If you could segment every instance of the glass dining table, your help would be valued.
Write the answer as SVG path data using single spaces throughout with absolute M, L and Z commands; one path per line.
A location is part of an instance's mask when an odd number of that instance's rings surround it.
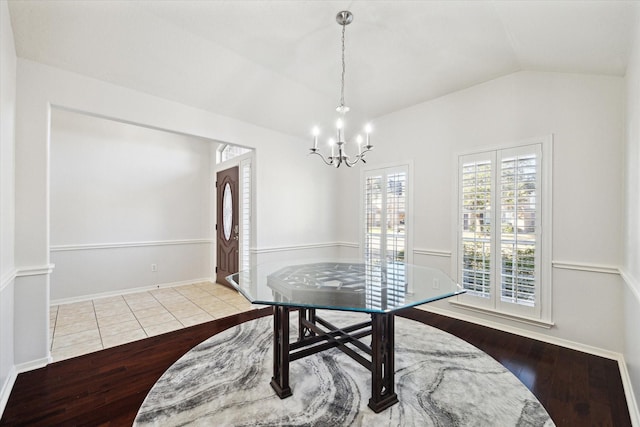
M 398 261 L 345 259 L 312 259 L 260 264 L 250 269 L 228 276 L 227 280 L 252 304 L 273 305 L 273 376 L 270 384 L 281 399 L 292 395 L 289 379 L 289 363 L 313 354 L 333 348 L 339 349 L 371 372 L 371 396 L 367 405 L 375 412 L 380 412 L 398 402 L 394 380 L 394 315 L 402 310 L 454 296 L 466 291 L 439 269 L 413 265 Z M 320 309 L 361 312 L 370 314 L 370 320 L 339 328 L 323 318 L 315 311 Z M 297 337 L 290 338 L 290 314 L 293 310 L 298 312 L 298 328 Z

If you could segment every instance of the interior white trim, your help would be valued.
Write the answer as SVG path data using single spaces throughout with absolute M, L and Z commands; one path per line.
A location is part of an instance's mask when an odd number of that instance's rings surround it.
M 620 274 L 620 269 L 616 266 L 603 265 L 588 263 L 570 262 L 562 261 L 552 261 L 552 265 L 554 268 L 572 270 L 600 273 L 609 274 Z
M 5 276 L 0 279 L 0 292 L 2 292 L 8 285 L 14 281 L 17 276 L 17 271 L 16 269 L 12 269 L 12 270 L 5 274 Z
M 53 361 L 50 352 L 48 352 L 48 356 L 44 358 L 29 361 L 21 364 L 15 365 L 16 374 L 18 374 L 30 371 L 41 368 L 46 366 Z
M 454 312 L 427 304 L 417 308 L 433 313 L 479 325 L 525 337 L 552 344 L 610 359 L 616 360 L 620 360 L 622 356 L 620 353 L 564 339 L 551 336 L 547 334 L 530 331 L 522 329 L 501 323 L 491 321 L 460 313 Z
M 16 369 L 15 365 L 12 365 L 10 370 L 5 381 L 2 385 L 2 387 L 0 390 L 0 418 L 3 413 L 14 385 L 17 378 L 18 373 Z
M 354 248 L 358 249 L 359 248 L 359 244 L 356 242 L 335 242 L 335 245 L 339 247 L 343 247 Z
M 619 268 L 619 272 L 622 278 L 625 283 L 640 304 L 640 283 L 628 273 L 623 267 Z
M 454 300 L 449 300 L 448 302 L 453 305 L 460 308 L 481 313 L 489 314 L 493 316 L 531 325 L 547 329 L 549 329 L 554 326 L 553 322 L 544 320 L 521 316 L 515 314 L 484 307 L 474 305 Z
M 45 275 L 51 274 L 56 264 L 49 264 L 47 265 L 37 266 L 33 266 L 17 268 L 15 276 L 18 277 L 32 276 Z
M 618 361 L 622 383 L 628 407 L 631 420 L 631 425 L 636 427 L 640 426 L 640 410 L 636 399 L 634 393 L 626 362 L 622 354 Z
M 67 304 L 86 301 L 96 299 L 148 291 L 163 288 L 168 288 L 204 282 L 214 283 L 215 279 L 209 277 L 205 278 L 200 278 L 183 281 L 160 284 L 118 290 L 67 298 L 63 298 L 50 301 L 50 306 Z
M 327 243 L 303 244 L 297 245 L 255 248 L 251 248 L 250 251 L 255 254 L 263 254 L 270 253 L 283 252 L 297 250 L 319 249 L 324 248 L 329 248 L 339 246 L 344 246 L 344 244 L 337 242 L 331 242 Z M 346 245 L 351 245 L 347 243 Z
M 188 239 L 174 240 L 152 241 L 128 242 L 99 243 L 91 244 L 53 245 L 49 247 L 51 252 L 71 251 L 87 250 L 106 249 L 139 247 L 160 246 L 181 245 L 204 244 L 210 244 L 214 243 L 214 240 L 210 238 L 203 238 L 201 239 Z
M 419 255 L 423 255 L 441 257 L 449 257 L 449 259 L 452 255 L 452 252 L 450 251 L 431 249 L 414 248 L 413 253 Z

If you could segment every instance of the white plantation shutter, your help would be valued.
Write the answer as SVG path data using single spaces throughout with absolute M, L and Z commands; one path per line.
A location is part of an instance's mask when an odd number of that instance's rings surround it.
M 384 220 L 383 199 L 383 175 L 373 175 L 365 177 L 365 189 L 364 187 L 365 200 L 364 204 L 365 210 L 364 250 L 365 254 L 365 258 L 382 258 L 383 239 L 382 226 Z
M 251 223 L 251 160 L 243 160 L 240 165 L 240 185 L 241 189 L 240 194 L 240 208 L 241 217 L 240 221 L 241 225 L 240 256 L 240 271 L 245 271 L 250 269 L 250 261 Z
M 406 230 L 408 170 L 406 166 L 367 171 L 364 176 L 364 186 L 363 190 L 364 198 L 364 256 L 368 259 L 383 259 L 387 261 L 406 261 L 407 251 L 407 235 Z
M 488 299 L 491 295 L 492 241 L 492 192 L 494 175 L 493 170 L 493 156 L 486 154 L 465 157 L 460 162 L 460 192 L 461 196 L 459 218 L 459 251 L 462 255 L 460 269 L 461 269 L 460 282 L 465 289 L 472 295 Z
M 532 307 L 536 305 L 540 278 L 539 245 L 541 239 L 540 214 L 540 199 L 538 195 L 540 188 L 540 145 L 500 151 L 498 155 L 500 164 L 500 177 L 499 204 L 501 221 L 500 240 L 501 267 L 500 272 L 500 294 L 502 302 L 513 303 Z
M 393 167 L 366 171 L 363 177 L 363 216 L 364 220 L 363 239 L 364 258 L 369 261 L 366 265 L 366 277 L 373 286 L 368 286 L 366 297 L 371 306 L 383 309 L 381 293 L 385 291 L 387 300 L 392 300 L 396 303 L 400 303 L 404 297 L 407 282 L 405 262 L 407 262 L 408 243 L 407 239 L 408 189 L 408 166 Z M 382 283 L 381 276 L 385 276 L 386 289 L 376 288 L 375 283 Z
M 468 291 L 459 301 L 521 316 L 538 318 L 542 315 L 541 306 L 541 292 L 550 292 L 550 275 L 543 273 L 551 267 L 543 267 L 543 263 L 550 265 L 550 249 L 543 255 L 543 239 L 542 228 L 542 216 L 547 216 L 546 222 L 550 225 L 550 208 L 543 212 L 542 200 L 551 200 L 544 192 L 551 192 L 543 185 L 544 177 L 542 163 L 543 143 L 537 143 L 510 148 L 460 156 L 458 166 L 458 244 L 457 257 L 458 281 Z

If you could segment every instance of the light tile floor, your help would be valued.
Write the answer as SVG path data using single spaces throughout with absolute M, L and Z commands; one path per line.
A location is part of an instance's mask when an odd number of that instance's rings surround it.
M 220 318 L 255 308 L 239 293 L 222 285 L 205 282 L 195 284 L 102 298 L 50 307 L 50 341 L 53 360 L 58 361 L 111 347 Z

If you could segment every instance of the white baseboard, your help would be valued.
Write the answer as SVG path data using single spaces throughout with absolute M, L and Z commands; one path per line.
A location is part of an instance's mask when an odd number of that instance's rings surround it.
M 108 297 L 129 294 L 149 291 L 155 289 L 176 287 L 203 282 L 216 282 L 210 276 L 205 278 L 200 278 L 183 281 L 152 285 L 144 286 L 140 287 L 123 289 L 73 297 L 51 300 L 49 305 L 58 305 L 67 304 Z
M 627 367 L 625 359 L 621 356 L 618 360 L 619 367 L 625 395 L 631 419 L 631 423 L 633 427 L 640 427 L 640 410 L 636 399 Z
M 18 374 L 47 366 L 52 360 L 50 353 L 47 357 L 12 366 L 0 392 L 0 417 L 1 417 L 8 402 L 11 392 L 16 381 Z
M 526 330 L 496 322 L 491 321 L 435 307 L 427 305 L 417 308 L 434 313 L 479 325 L 525 337 L 571 349 L 598 356 L 614 360 L 620 360 L 622 354 L 608 350 L 544 334 Z
M 0 416 L 1 418 L 5 408 L 14 385 L 17 378 L 17 372 L 14 365 L 12 366 L 5 381 L 2 385 L 2 387 L 0 390 Z
M 15 364 L 15 369 L 18 374 L 30 371 L 41 368 L 46 366 L 53 361 L 53 360 L 49 351 L 47 357 L 30 361 L 16 365 Z

